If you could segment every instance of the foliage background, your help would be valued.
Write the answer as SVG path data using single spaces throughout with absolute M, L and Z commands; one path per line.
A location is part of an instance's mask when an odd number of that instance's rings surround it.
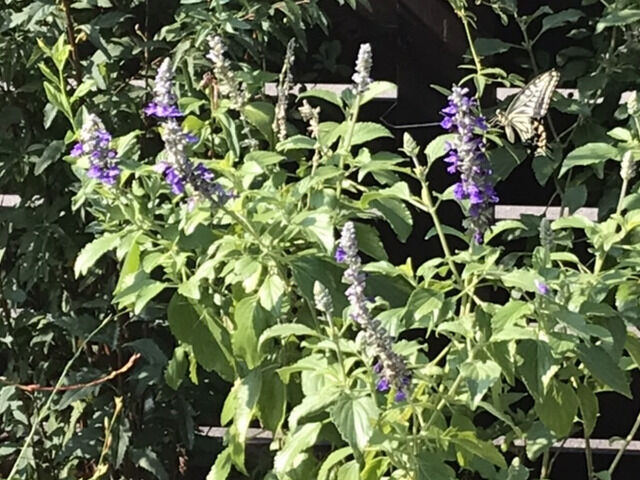
M 110 476 L 175 478 L 189 461 L 197 467 L 200 447 L 207 468 L 217 446 L 199 445 L 193 433 L 195 423 L 217 422 L 229 385 L 217 375 L 198 368 L 198 384 L 164 375 L 176 344 L 166 318 L 171 295 L 162 293 L 143 309 L 121 309 L 112 304 L 119 268 L 115 257 L 107 256 L 77 279 L 72 266 L 81 248 L 106 228 L 119 228 L 119 219 L 110 223 L 84 204 L 77 177 L 62 157 L 66 154 L 69 120 L 78 127 L 79 117 L 66 118 L 42 89 L 41 61 L 54 68 L 35 41 L 52 46 L 66 30 L 65 3 L 6 1 L 2 10 L 1 47 L 23 61 L 2 64 L 0 191 L 20 194 L 24 201 L 19 208 L 2 211 L 0 274 L 4 376 L 13 383 L 51 385 L 87 335 L 105 319 L 114 317 L 73 365 L 67 383 L 83 383 L 122 366 L 134 351 L 144 354 L 129 374 L 115 381 L 56 397 L 53 413 L 39 429 L 24 468 L 35 478 L 64 478 L 72 473 L 84 479 L 96 473 L 104 439 L 103 417 L 111 417 L 117 397 L 123 397 L 124 409 L 114 424 Z M 552 116 L 552 156 L 527 158 L 524 150 L 505 146 L 491 151 L 497 177 L 505 180 L 513 170 L 531 172 L 550 200 L 573 211 L 584 204 L 598 205 L 603 221 L 617 209 L 620 184 L 618 163 L 624 150 L 637 150 L 636 117 L 616 102 L 620 92 L 636 88 L 638 12 L 632 2 L 617 1 L 606 7 L 588 1 L 557 13 L 551 5 L 523 15 L 513 2 L 492 2 L 489 6 L 522 33 L 522 43 L 513 40 L 513 30 L 491 32 L 496 38 L 474 38 L 475 56 L 466 56 L 476 75 L 470 78 L 479 87 L 517 82 L 518 78 L 505 72 L 517 71 L 525 78 L 556 65 L 561 70 L 564 86 L 577 86 L 581 98 L 605 98 L 601 104 L 556 99 Z M 70 10 L 76 28 L 77 56 L 66 65 L 70 91 L 86 80 L 86 90 L 71 111 L 83 106 L 109 113 L 109 127 L 117 135 L 140 129 L 140 158 L 152 157 L 162 148 L 148 121 L 141 118 L 140 109 L 147 102 L 156 59 L 171 52 L 179 70 L 180 97 L 196 97 L 206 34 L 212 31 L 223 33 L 254 91 L 263 80 L 276 78 L 263 70 L 278 71 L 286 41 L 294 34 L 304 48 L 306 29 L 327 27 L 317 3 L 269 2 L 235 3 L 167 2 L 162 16 L 149 15 L 149 2 L 75 2 Z M 595 250 L 606 251 L 614 244 L 614 234 L 631 232 L 626 245 L 608 259 L 608 267 L 615 270 L 619 260 L 628 264 L 617 272 L 621 279 L 596 296 L 599 303 L 615 307 L 620 314 L 609 327 L 613 354 L 624 369 L 633 369 L 634 343 L 625 343 L 619 323 L 637 325 L 637 285 L 633 273 L 633 216 L 625 224 L 607 223 L 590 237 Z M 10 386 L 0 389 L 0 411 L 5 427 L 0 448 L 3 468 L 8 471 L 47 394 L 29 394 Z M 530 263 L 516 252 L 536 247 L 539 224 L 529 217 L 500 235 L 513 251 L 503 265 L 520 268 Z M 379 278 L 384 291 L 385 276 L 395 277 L 396 295 L 383 295 L 393 308 L 417 308 L 409 299 L 411 289 L 401 277 L 408 271 L 387 266 Z M 576 247 L 580 262 L 590 266 L 589 247 L 574 238 L 571 224 L 559 229 L 558 247 Z M 416 211 L 391 203 L 399 214 L 394 232 L 406 240 Z M 573 42 L 557 52 L 550 49 L 544 36 L 560 32 Z M 373 259 L 384 260 L 387 254 L 376 240 L 364 251 Z M 345 207 L 343 215 L 368 214 L 362 204 Z M 269 458 L 263 465 L 247 465 L 256 477 L 271 467 Z M 473 28 L 466 5 L 452 5 Z M 398 178 L 381 171 L 377 180 L 391 185 Z M 438 143 L 432 143 L 426 159 L 438 158 Z M 612 381 L 624 392 L 626 378 Z M 405 335 L 406 339 L 417 336 L 414 324 Z M 339 445 L 339 434 L 326 435 Z M 329 267 L 321 263 L 309 267 L 316 270 Z M 634 210 L 633 195 L 625 206 Z M 587 280 L 584 289 L 596 288 Z

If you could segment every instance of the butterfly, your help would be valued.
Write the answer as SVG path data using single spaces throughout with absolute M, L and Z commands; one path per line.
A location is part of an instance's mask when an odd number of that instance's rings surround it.
M 495 120 L 504 128 L 508 141 L 514 143 L 516 131 L 523 143 L 536 145 L 536 154 L 544 154 L 546 149 L 546 134 L 542 120 L 548 110 L 552 95 L 558 83 L 560 76 L 559 72 L 555 70 L 550 70 L 535 77 L 517 93 L 505 112 L 497 110 Z

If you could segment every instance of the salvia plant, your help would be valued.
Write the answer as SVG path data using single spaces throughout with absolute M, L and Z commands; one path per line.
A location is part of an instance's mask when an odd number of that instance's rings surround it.
M 518 83 L 518 77 L 484 66 L 486 57 L 512 48 L 521 50 L 538 71 L 533 45 L 544 33 L 583 16 L 578 9 L 555 13 L 546 6 L 526 18 L 511 1 L 484 2 L 505 22 L 514 21 L 524 34 L 522 46 L 474 39 L 476 20 L 464 1 L 450 1 L 469 41 L 470 74 L 458 80 L 432 112 L 440 112 L 442 133 L 423 148 L 407 133 L 398 154 L 373 148 L 391 134 L 382 124 L 360 120 L 365 105 L 394 85 L 371 78 L 374 53 L 368 43 L 360 46 L 350 86 L 340 94 L 316 88 L 294 95 L 296 45 L 289 41 L 279 78 L 276 99 L 269 100 L 233 59 L 224 33 L 203 36 L 197 47 L 198 62 L 185 61 L 181 48 L 154 61 L 147 90 L 132 111 L 143 117 L 134 130 L 111 122 L 98 103 L 80 104 L 83 83 L 57 82 L 45 64 L 52 61 L 62 76 L 69 68 L 69 49 L 61 39 L 52 49 L 42 44 L 50 101 L 72 125 L 62 144 L 76 181 L 73 208 L 90 214 L 92 239 L 75 257 L 74 275 L 85 278 L 114 259 L 118 266 L 110 299 L 114 314 L 167 322 L 174 352 L 163 363 L 164 381 L 178 393 L 216 377 L 227 384 L 210 395 L 226 397 L 217 414 L 225 433 L 221 447 L 211 453 L 208 479 L 224 479 L 236 474 L 271 479 L 550 479 L 555 459 L 551 446 L 577 436 L 584 438 L 587 478 L 611 479 L 640 422 L 640 415 L 606 469 L 596 473 L 589 443 L 598 423 L 600 392 L 611 391 L 630 398 L 630 375 L 640 363 L 637 236 L 640 219 L 635 163 L 640 156 L 640 113 L 635 96 L 616 112 L 611 129 L 593 142 L 584 131 L 606 86 L 583 86 L 592 102 L 556 98 L 553 103 L 571 118 L 564 132 L 550 121 L 550 156 L 532 159 L 533 177 L 543 185 L 552 180 L 562 215 L 553 220 L 544 215 L 495 222 L 493 211 L 512 168 L 526 161 L 526 148 L 510 144 L 487 118 L 493 114 L 484 97 L 487 85 Z M 378 230 L 384 223 L 402 243 L 412 234 L 414 218 L 424 217 L 434 226 L 427 235 L 440 243 L 422 264 L 392 264 Z M 616 2 L 583 28 L 608 37 L 612 56 L 618 40 L 631 50 L 638 21 L 631 6 Z M 103 422 L 94 478 L 114 474 L 124 455 L 113 434 L 122 418 L 123 399 L 115 396 L 111 416 L 97 415 Z M 587 199 L 586 187 L 599 181 L 616 194 L 601 201 L 598 220 L 591 220 L 577 212 Z M 15 478 L 29 452 L 36 427 L 47 415 L 55 391 L 35 418 L 8 476 Z M 271 444 L 259 453 L 265 464 L 256 468 L 250 439 L 256 426 L 271 434 Z M 139 445 L 131 456 L 160 478 L 159 459 Z M 434 168 L 441 168 L 455 177 L 442 192 L 433 187 Z M 465 218 L 460 225 L 442 221 L 444 208 L 458 208 Z M 327 109 L 340 112 L 338 121 L 322 119 Z M 0 399 L 7 404 L 16 392 L 2 389 Z

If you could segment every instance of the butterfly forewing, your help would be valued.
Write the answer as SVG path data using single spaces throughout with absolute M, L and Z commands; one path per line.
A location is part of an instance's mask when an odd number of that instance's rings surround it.
M 512 101 L 507 110 L 500 118 L 506 130 L 512 129 L 516 131 L 523 142 L 531 139 L 536 133 L 536 125 L 533 121 L 542 119 L 546 114 L 550 104 L 551 98 L 559 80 L 559 73 L 555 70 L 551 70 L 537 76 L 521 89 Z

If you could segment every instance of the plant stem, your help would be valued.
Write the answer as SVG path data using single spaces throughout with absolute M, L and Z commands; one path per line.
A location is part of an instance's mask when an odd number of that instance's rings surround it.
M 619 197 L 618 204 L 617 202 L 616 214 L 620 214 L 622 210 L 623 202 L 627 192 L 629 180 L 627 178 L 623 178 L 621 189 Z
M 593 457 L 591 448 L 590 443 L 590 437 L 585 431 L 585 457 L 587 468 L 587 480 L 592 480 L 594 476 Z
M 640 427 L 640 413 L 639 413 L 634 424 L 631 429 L 629 433 L 625 439 L 623 444 L 617 453 L 608 470 L 607 470 L 609 475 L 612 476 L 614 471 L 622 457 L 626 449 L 629 445 L 635 436 L 637 432 Z
M 482 66 L 479 57 L 476 52 L 467 17 L 464 9 L 460 9 L 455 11 L 461 20 L 464 28 L 467 40 L 469 46 L 470 52 L 472 56 L 478 76 L 480 76 L 482 70 Z
M 75 353 L 65 366 L 56 384 L 50 394 L 45 404 L 33 423 L 30 431 L 24 443 L 12 468 L 7 477 L 7 480 L 13 480 L 20 466 L 20 464 L 26 452 L 32 441 L 38 426 L 46 417 L 49 413 L 50 408 L 54 397 L 60 388 L 70 368 L 75 361 L 93 336 L 99 332 L 113 317 L 109 316 L 95 329 L 84 339 L 82 343 Z
M 325 312 L 325 316 L 330 326 L 332 339 L 336 346 L 336 352 L 342 375 L 345 386 L 348 386 L 348 378 L 343 359 L 344 359 L 341 349 L 339 341 L 340 339 L 337 330 L 333 321 L 332 314 L 331 312 Z
M 75 79 L 77 84 L 76 88 L 80 85 L 82 78 L 82 70 L 77 49 L 76 37 L 75 36 L 73 19 L 71 14 L 70 1 L 68 0 L 62 0 L 62 4 L 64 12 L 66 18 L 67 36 L 71 50 L 71 55 L 74 66 Z
M 543 454 L 542 463 L 540 476 L 540 480 L 547 480 L 550 472 L 549 470 L 549 466 L 550 456 L 549 451 L 548 449 L 543 452 Z
M 359 92 L 355 97 L 352 111 L 351 111 L 349 118 L 349 128 L 338 149 L 339 154 L 340 152 L 339 168 L 342 173 L 344 171 L 345 159 L 348 154 L 350 154 L 350 149 L 360 108 L 361 95 Z M 336 190 L 336 195 L 338 201 L 340 197 L 342 188 L 343 177 L 341 174 Z

